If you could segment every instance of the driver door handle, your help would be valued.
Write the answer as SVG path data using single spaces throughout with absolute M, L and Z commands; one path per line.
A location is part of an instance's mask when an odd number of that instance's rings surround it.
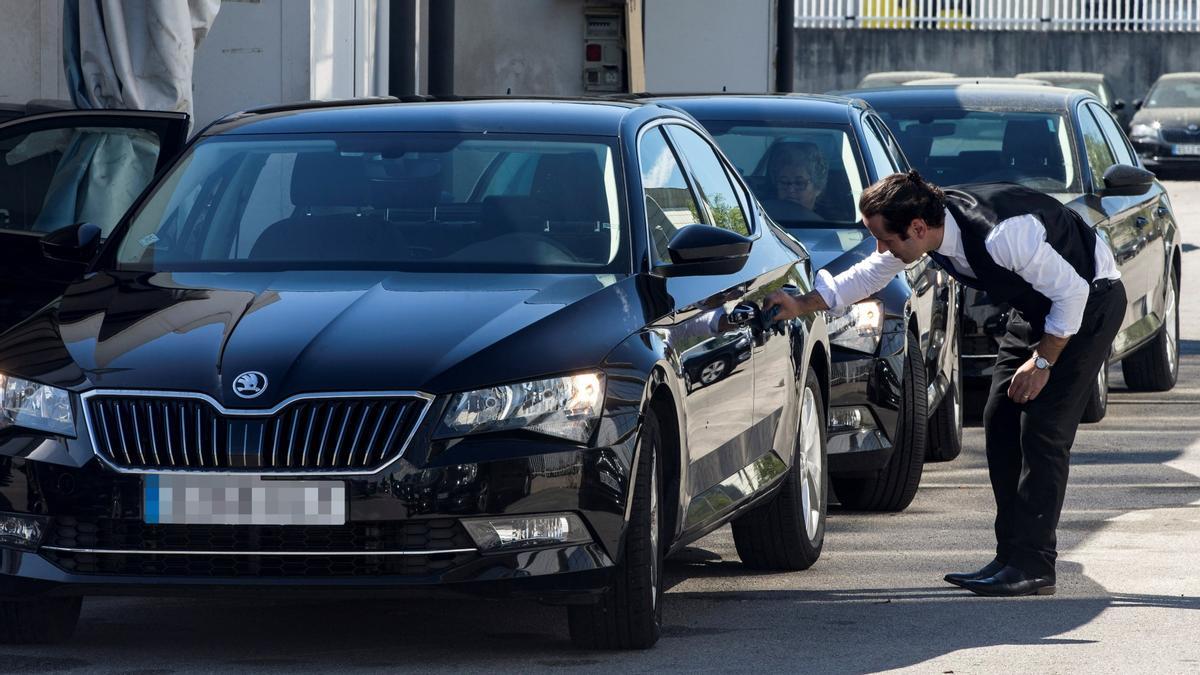
M 758 314 L 758 309 L 754 305 L 747 303 L 743 303 L 736 306 L 734 310 L 728 314 L 730 323 L 737 325 L 742 325 L 752 320 Z

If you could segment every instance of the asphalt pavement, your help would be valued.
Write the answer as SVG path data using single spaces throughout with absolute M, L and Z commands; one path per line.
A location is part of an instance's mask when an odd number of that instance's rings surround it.
M 811 570 L 795 573 L 756 573 L 741 568 L 728 527 L 711 534 L 669 563 L 664 638 L 648 652 L 606 653 L 574 650 L 568 642 L 564 610 L 528 602 L 473 600 L 228 600 L 106 598 L 88 600 L 76 638 L 65 647 L 0 647 L 0 672 L 111 672 L 115 673 L 405 671 L 495 672 L 566 669 L 584 672 L 734 671 L 848 673 L 898 670 L 927 673 L 1035 672 L 1054 673 L 1200 672 L 1200 364 L 1200 273 L 1200 182 L 1167 183 L 1183 230 L 1182 362 L 1179 386 L 1167 393 L 1134 394 L 1124 390 L 1119 367 L 1110 372 L 1113 390 L 1107 419 L 1082 428 L 1075 443 L 1069 489 L 1061 525 L 1057 596 L 985 600 L 943 583 L 944 572 L 971 570 L 992 559 L 992 505 L 980 427 L 966 429 L 964 455 L 950 464 L 928 465 L 917 499 L 903 514 L 856 514 L 832 510 L 823 557 Z

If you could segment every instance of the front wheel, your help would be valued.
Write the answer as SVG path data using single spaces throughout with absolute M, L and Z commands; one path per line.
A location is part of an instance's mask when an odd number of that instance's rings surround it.
M 820 387 L 815 371 L 809 369 L 801 396 L 800 418 L 792 464 L 781 488 L 769 501 L 740 517 L 731 524 L 736 549 L 744 564 L 752 569 L 801 570 L 811 567 L 819 558 L 822 550 L 828 499 L 828 480 L 825 432 L 826 422 Z
M 662 576 L 664 547 L 661 532 L 660 502 L 661 486 L 661 431 L 653 410 L 646 410 L 637 451 L 637 463 L 633 503 L 627 528 L 622 561 L 613 569 L 613 583 L 595 604 L 568 606 L 568 621 L 571 640 L 578 647 L 590 649 L 645 649 L 653 646 L 661 635 L 662 613 Z
M 926 453 L 927 412 L 928 406 L 926 372 L 917 336 L 910 333 L 907 342 L 900 419 L 896 436 L 893 442 L 893 454 L 883 469 L 867 477 L 832 477 L 832 484 L 841 504 L 849 509 L 867 511 L 903 511 L 913 500 L 920 484 Z
M 1101 367 L 1091 391 L 1081 419 L 1082 423 L 1094 423 L 1102 421 L 1106 415 L 1107 409 L 1109 385 L 1108 365 L 1106 361 Z
M 961 369 L 956 367 L 953 384 L 946 392 L 937 409 L 929 419 L 928 432 L 928 444 L 925 462 L 948 462 L 958 457 L 962 449 L 963 421 L 963 386 Z

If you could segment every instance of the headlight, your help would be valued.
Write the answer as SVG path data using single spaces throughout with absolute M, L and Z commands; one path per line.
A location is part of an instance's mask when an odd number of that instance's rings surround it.
M 868 300 L 854 304 L 846 311 L 840 314 L 829 314 L 827 326 L 831 344 L 868 353 L 873 353 L 877 350 L 882 332 L 883 318 L 882 303 L 876 300 Z
M 68 391 L 18 378 L 0 374 L 0 429 L 16 426 L 52 433 L 71 436 L 75 435 L 70 395 Z
M 460 436 L 478 433 L 522 429 L 585 443 L 590 438 L 600 415 L 603 398 L 603 376 L 598 373 L 586 373 L 565 377 L 540 380 L 500 386 L 458 394 L 453 398 L 436 434 L 440 437 Z
M 1133 124 L 1130 131 L 1130 137 L 1154 138 L 1158 138 L 1160 134 L 1161 124 L 1157 121 L 1150 124 Z

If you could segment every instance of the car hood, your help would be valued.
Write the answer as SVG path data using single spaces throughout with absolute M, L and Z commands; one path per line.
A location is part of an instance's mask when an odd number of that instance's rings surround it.
M 0 371 L 76 390 L 102 388 L 187 390 L 206 393 L 227 407 L 262 408 L 303 392 L 416 390 L 437 394 L 598 366 L 609 351 L 648 322 L 633 277 L 575 275 L 428 274 L 337 272 L 232 273 L 168 273 L 146 274 L 101 273 L 71 287 L 56 305 L 0 337 Z M 232 394 L 233 379 L 248 371 L 262 372 L 269 382 L 264 394 L 248 402 Z
M 1142 108 L 1134 116 L 1130 124 L 1151 124 L 1158 121 L 1163 127 L 1185 127 L 1191 124 L 1200 125 L 1200 108 Z
M 814 270 L 826 269 L 832 274 L 836 274 L 870 255 L 875 249 L 875 240 L 864 227 L 836 227 L 834 228 L 791 228 L 787 231 L 803 244 L 809 253 Z

